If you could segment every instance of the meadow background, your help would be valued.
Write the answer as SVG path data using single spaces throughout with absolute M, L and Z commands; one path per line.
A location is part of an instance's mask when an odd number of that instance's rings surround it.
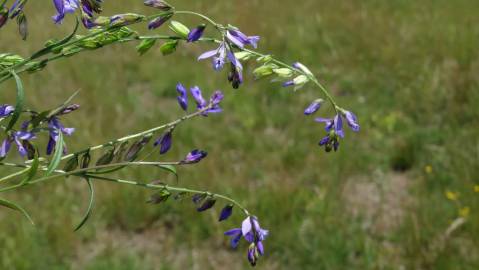
M 322 126 L 302 114 L 304 107 L 321 94 L 310 85 L 295 93 L 265 80 L 255 81 L 249 74 L 241 90 L 232 90 L 225 79 L 226 73 L 214 73 L 208 63 L 197 63 L 195 59 L 203 51 L 211 48 L 209 44 L 181 45 L 175 55 L 163 57 L 157 48 L 140 57 L 131 43 L 85 53 L 49 65 L 43 72 L 23 76 L 30 107 L 40 109 L 57 105 L 78 89 L 82 90 L 76 100 L 83 108 L 64 119 L 66 124 L 77 128 L 76 134 L 67 140 L 71 150 L 100 143 L 174 119 L 181 114 L 176 101 L 175 84 L 180 81 L 189 86 L 198 85 L 208 93 L 222 88 L 226 95 L 223 114 L 188 122 L 175 131 L 174 148 L 164 159 L 176 160 L 192 149 L 199 148 L 209 151 L 209 157 L 197 166 L 180 168 L 180 184 L 194 188 L 203 188 L 230 195 L 245 204 L 271 233 L 265 244 L 266 256 L 259 261 L 258 269 L 479 269 L 479 49 L 479 1 L 467 0 L 392 0 L 386 1 L 284 0 L 202 1 L 170 0 L 180 10 L 194 10 L 210 15 L 218 21 L 238 25 L 245 33 L 261 35 L 260 49 L 288 62 L 300 60 L 314 71 L 344 107 L 353 110 L 359 117 L 362 129 L 358 135 L 348 132 L 339 152 L 327 154 L 316 145 L 323 134 Z M 224 223 L 216 222 L 219 208 L 199 215 L 188 201 L 154 206 L 144 203 L 150 194 L 143 189 L 96 183 L 96 208 L 88 224 L 77 233 L 72 232 L 87 204 L 87 186 L 80 180 L 59 181 L 42 186 L 33 186 L 7 196 L 27 207 L 38 225 L 33 227 L 16 213 L 2 209 L 0 213 L 0 269 L 248 269 L 244 242 L 237 251 L 228 249 L 228 239 L 222 235 L 224 231 L 237 226 L 242 219 L 239 215 Z M 0 52 L 14 52 L 26 56 L 42 46 L 46 39 L 61 36 L 72 29 L 72 16 L 61 26 L 52 25 L 50 17 L 55 11 L 50 1 L 31 1 L 26 11 L 29 16 L 30 36 L 27 42 L 20 41 L 13 22 L 1 30 Z M 110 1 L 105 2 L 106 14 L 129 12 L 151 13 L 138 1 Z M 163 171 L 139 169 L 121 173 L 122 177 L 147 182 L 154 179 L 172 181 Z M 0 95 L 3 104 L 14 101 L 14 83 L 2 84 Z M 463 217 L 466 222 L 445 238 L 446 231 L 454 220 Z M 200 22 L 194 18 L 177 16 L 177 20 L 193 26 Z M 322 109 L 318 114 L 327 115 L 332 112 Z M 156 33 L 168 33 L 164 27 Z M 251 75 L 252 65 L 245 67 Z

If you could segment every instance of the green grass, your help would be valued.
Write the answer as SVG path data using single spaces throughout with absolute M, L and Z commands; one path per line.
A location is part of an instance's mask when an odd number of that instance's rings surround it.
M 343 107 L 353 110 L 359 116 L 362 129 L 359 134 L 347 133 L 338 153 L 326 154 L 316 145 L 323 134 L 322 126 L 302 114 L 302 109 L 321 94 L 310 86 L 295 93 L 264 80 L 255 82 L 249 74 L 241 90 L 234 90 L 227 84 L 225 72 L 213 73 L 208 63 L 197 63 L 195 58 L 210 45 L 181 46 L 174 56 L 163 57 L 157 48 L 140 57 L 134 50 L 134 43 L 86 53 L 51 64 L 42 72 L 23 76 L 29 106 L 38 109 L 58 105 L 74 91 L 82 89 L 76 100 L 82 109 L 66 118 L 66 123 L 78 130 L 67 142 L 71 150 L 100 143 L 174 119 L 181 114 L 176 103 L 174 86 L 179 80 L 186 85 L 199 85 L 209 93 L 216 89 L 225 90 L 224 113 L 186 123 L 175 130 L 174 147 L 165 159 L 176 160 L 195 147 L 209 151 L 209 157 L 197 166 L 179 169 L 181 185 L 229 194 L 245 204 L 271 233 L 266 242 L 266 256 L 259 262 L 258 269 L 444 269 L 479 269 L 479 194 L 472 188 L 479 183 L 479 39 L 479 3 L 472 1 L 398 1 L 343 1 L 321 0 L 283 1 L 170 1 L 180 9 L 190 9 L 210 15 L 219 21 L 239 26 L 245 32 L 262 36 L 260 49 L 288 62 L 300 60 L 314 71 Z M 134 188 L 97 183 L 96 206 L 92 217 L 83 229 L 74 234 L 73 229 L 87 206 L 87 185 L 72 178 L 41 186 L 33 186 L 8 196 L 28 208 L 38 226 L 32 227 L 17 214 L 6 210 L 0 210 L 0 269 L 246 269 L 245 243 L 236 251 L 230 251 L 222 232 L 238 225 L 242 217 L 236 216 L 224 224 L 216 222 L 218 209 L 202 214 L 197 213 L 188 201 L 157 206 L 146 205 L 149 192 Z M 31 0 L 28 11 L 31 35 L 27 43 L 20 41 L 13 23 L 1 29 L 0 52 L 16 52 L 26 56 L 53 36 L 60 36 L 70 31 L 72 20 L 57 28 L 49 21 L 53 6 Z M 470 207 L 469 219 L 445 241 L 440 240 L 458 213 L 457 203 Z M 173 180 L 160 170 L 136 170 L 121 173 L 122 177 L 145 181 L 156 179 Z M 148 12 L 139 1 L 125 1 L 120 5 L 106 0 L 105 10 L 110 14 L 127 11 Z M 12 103 L 15 97 L 13 81 L 1 86 L 2 103 Z M 459 202 L 448 201 L 444 194 L 448 190 L 460 192 Z M 200 22 L 190 18 L 176 18 L 192 26 Z M 332 112 L 325 108 L 318 112 L 325 116 Z M 424 166 L 432 166 L 432 171 L 427 173 Z M 246 65 L 250 74 L 253 66 Z

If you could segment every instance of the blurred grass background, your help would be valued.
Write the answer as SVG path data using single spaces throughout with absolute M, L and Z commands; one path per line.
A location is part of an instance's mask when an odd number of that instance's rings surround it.
M 211 48 L 209 44 L 181 45 L 176 55 L 165 57 L 156 48 L 140 58 L 134 49 L 135 44 L 126 44 L 86 53 L 51 64 L 43 72 L 23 76 L 30 107 L 39 110 L 58 105 L 77 89 L 82 90 L 75 102 L 82 104 L 82 109 L 65 118 L 66 125 L 78 128 L 68 143 L 71 150 L 100 143 L 174 119 L 181 114 L 176 103 L 174 85 L 180 81 L 189 86 L 198 85 L 208 93 L 219 88 L 225 91 L 224 113 L 186 123 L 175 130 L 174 149 L 163 159 L 176 160 L 192 149 L 199 148 L 209 151 L 209 157 L 197 166 L 180 168 L 181 185 L 226 193 L 244 203 L 271 233 L 265 244 L 266 255 L 258 265 L 258 269 L 479 269 L 479 194 L 475 188 L 479 183 L 479 71 L 478 47 L 479 30 L 479 1 L 463 0 L 384 1 L 282 0 L 206 1 L 171 0 L 177 8 L 202 12 L 222 22 L 238 25 L 244 32 L 262 36 L 260 49 L 288 62 L 299 60 L 313 69 L 343 107 L 353 110 L 359 117 L 363 130 L 358 134 L 348 133 L 338 153 L 327 154 L 316 145 L 323 134 L 322 126 L 302 114 L 302 109 L 320 95 L 311 85 L 295 93 L 264 80 L 255 82 L 250 74 L 241 90 L 232 90 L 225 80 L 226 73 L 213 73 L 209 63 L 197 63 L 195 59 L 203 51 Z M 244 242 L 237 251 L 230 250 L 223 232 L 238 225 L 241 220 L 239 215 L 224 223 L 216 222 L 218 209 L 199 215 L 189 202 L 171 202 L 157 206 L 144 204 L 150 193 L 140 189 L 98 183 L 95 213 L 82 230 L 74 234 L 73 228 L 83 214 L 88 196 L 85 183 L 72 179 L 29 188 L 7 196 L 26 206 L 38 224 L 34 228 L 18 215 L 6 210 L 0 210 L 0 269 L 248 269 Z M 29 42 L 21 41 L 12 22 L 1 30 L 0 52 L 14 52 L 26 56 L 42 46 L 46 39 L 62 36 L 70 30 L 73 18 L 58 28 L 49 21 L 55 10 L 49 1 L 30 1 L 27 9 L 30 25 Z M 106 14 L 128 12 L 152 13 L 138 1 L 105 1 Z M 122 177 L 148 182 L 154 178 L 172 181 L 163 171 L 139 169 L 121 173 Z M 14 83 L 2 84 L 2 104 L 14 101 Z M 461 215 L 467 221 L 445 239 L 444 234 L 453 220 Z M 198 19 L 178 16 L 177 20 L 193 26 L 199 23 Z M 164 27 L 156 32 L 164 33 L 169 31 Z M 330 113 L 323 109 L 319 113 L 326 116 Z

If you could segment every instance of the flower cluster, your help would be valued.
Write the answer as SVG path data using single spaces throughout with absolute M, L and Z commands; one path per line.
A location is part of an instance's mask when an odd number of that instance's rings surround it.
M 190 88 L 190 95 L 194 98 L 198 112 L 202 110 L 202 115 L 206 116 L 210 113 L 219 113 L 223 111 L 219 106 L 220 102 L 223 100 L 224 96 L 220 90 L 215 91 L 211 96 L 208 103 L 203 97 L 201 89 L 197 86 L 195 86 Z M 180 106 L 184 111 L 188 111 L 188 92 L 184 86 L 180 83 L 177 83 L 176 89 L 179 95 L 178 95 L 177 99 Z
M 242 76 L 243 67 L 241 63 L 237 58 L 234 53 L 232 44 L 239 48 L 243 49 L 246 45 L 250 45 L 255 48 L 256 48 L 260 38 L 259 36 L 248 36 L 243 33 L 237 29 L 228 29 L 226 33 L 225 37 L 217 49 L 205 52 L 198 57 L 198 60 L 202 60 L 212 58 L 213 69 L 217 71 L 223 68 L 228 60 L 230 64 L 230 71 L 228 75 L 228 79 L 234 88 L 237 89 L 243 82 L 243 74 Z
M 352 112 L 337 108 L 338 112 L 333 118 L 325 118 L 319 117 L 314 120 L 317 122 L 325 124 L 325 130 L 328 134 L 320 140 L 319 145 L 325 147 L 325 151 L 329 152 L 332 150 L 337 151 L 339 147 L 339 140 L 345 136 L 343 128 L 343 117 L 345 118 L 347 123 L 351 130 L 355 132 L 359 132 L 360 128 L 356 115 Z M 305 109 L 304 114 L 307 115 L 311 115 L 315 113 L 320 108 L 323 101 L 322 99 L 318 99 L 314 101 Z
M 23 157 L 27 156 L 30 159 L 32 159 L 36 151 L 30 141 L 36 138 L 38 133 L 42 132 L 43 130 L 47 130 L 49 134 L 49 139 L 46 151 L 47 155 L 50 155 L 53 151 L 58 143 L 64 143 L 63 151 L 66 153 L 66 147 L 64 142 L 59 142 L 59 134 L 60 132 L 68 136 L 72 135 L 75 130 L 74 128 L 66 128 L 61 122 L 59 117 L 72 112 L 78 109 L 80 105 L 73 104 L 63 108 L 57 112 L 47 117 L 47 118 L 38 120 L 42 115 L 33 111 L 31 120 L 24 121 L 21 125 L 20 130 L 17 131 L 13 130 L 7 131 L 6 137 L 3 141 L 0 147 L 0 158 L 5 158 L 9 151 L 12 143 L 16 144 L 19 154 Z M 2 105 L 0 108 L 0 121 L 12 115 L 15 107 L 8 105 Z M 47 127 L 44 128 L 32 123 L 38 121 L 42 123 L 46 123 Z
M 257 218 L 253 216 L 248 216 L 242 223 L 241 228 L 235 228 L 228 231 L 223 234 L 232 237 L 230 242 L 232 247 L 235 248 L 237 247 L 242 237 L 250 244 L 248 248 L 247 257 L 251 265 L 255 266 L 259 256 L 264 255 L 264 249 L 263 242 L 269 234 L 268 230 L 263 230 L 260 226 Z

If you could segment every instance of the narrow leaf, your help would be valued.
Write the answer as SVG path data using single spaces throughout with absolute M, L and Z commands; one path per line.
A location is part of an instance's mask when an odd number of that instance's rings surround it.
M 58 166 L 60 164 L 62 155 L 63 153 L 63 149 L 64 143 L 63 138 L 63 134 L 59 129 L 58 132 L 58 140 L 55 146 L 55 150 L 52 158 L 47 169 L 46 176 L 50 175 Z
M 89 188 L 90 198 L 88 207 L 86 212 L 80 223 L 75 227 L 74 231 L 77 231 L 84 225 L 91 215 L 94 203 L 94 190 L 93 185 L 90 179 L 89 178 L 85 178 Z
M 26 184 L 34 178 L 38 170 L 39 164 L 38 151 L 35 151 L 34 158 L 31 166 L 27 174 L 26 178 L 22 180 L 21 185 L 25 185 Z
M 11 209 L 17 211 L 21 212 L 30 222 L 33 225 L 35 225 L 32 219 L 28 213 L 27 211 L 17 204 L 7 200 L 3 199 L 0 198 L 0 205 Z
M 43 49 L 35 53 L 31 56 L 31 59 L 34 59 L 42 56 L 48 53 L 54 49 L 54 48 L 65 44 L 72 39 L 75 35 L 78 29 L 79 24 L 79 20 L 77 18 L 75 27 L 72 33 L 66 37 L 59 41 L 55 43 L 49 44 Z
M 13 76 L 15 80 L 17 87 L 17 93 L 15 110 L 14 111 L 11 119 L 6 129 L 6 131 L 12 129 L 15 124 L 18 120 L 23 109 L 24 101 L 24 89 L 23 84 L 21 80 L 15 72 L 16 71 L 10 71 Z
M 175 166 L 171 165 L 158 165 L 158 167 L 171 173 L 175 175 L 176 179 L 177 180 L 178 180 L 178 176 L 177 171 Z

